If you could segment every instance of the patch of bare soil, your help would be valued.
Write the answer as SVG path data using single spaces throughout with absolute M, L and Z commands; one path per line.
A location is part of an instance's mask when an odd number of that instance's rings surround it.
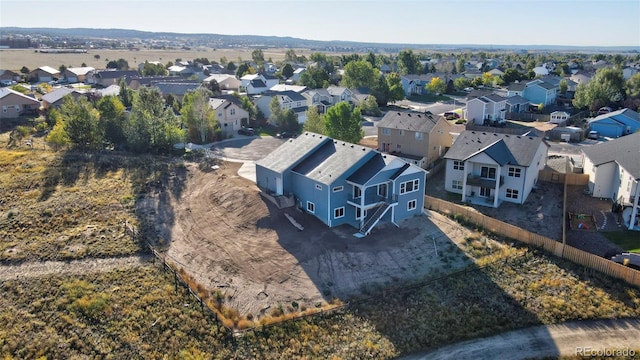
M 295 208 L 280 210 L 260 195 L 256 185 L 236 174 L 240 164 L 225 163 L 217 170 L 203 173 L 195 164 L 187 166 L 187 179 L 184 189 L 179 196 L 161 189 L 139 203 L 138 212 L 154 223 L 158 235 L 164 241 L 167 256 L 209 290 L 223 292 L 225 305 L 235 308 L 242 314 L 251 314 L 257 318 L 280 305 L 286 307 L 295 301 L 301 306 L 312 307 L 336 297 L 346 301 L 352 296 L 367 293 L 379 285 L 388 285 L 404 279 L 408 280 L 424 278 L 435 271 L 450 272 L 470 262 L 456 246 L 468 235 L 468 230 L 447 218 L 432 212 L 401 222 L 399 229 L 391 224 L 380 225 L 376 231 L 362 239 L 354 238 L 355 229 L 347 226 L 330 229 L 313 217 Z M 304 229 L 300 231 L 290 223 L 285 214 L 290 214 Z

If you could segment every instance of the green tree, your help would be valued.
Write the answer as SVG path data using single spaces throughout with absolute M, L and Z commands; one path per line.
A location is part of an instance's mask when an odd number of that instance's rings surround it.
M 236 77 L 239 78 L 249 73 L 250 73 L 250 68 L 248 64 L 247 63 L 243 63 L 239 65 L 236 71 Z
M 132 106 L 133 100 L 133 90 L 129 88 L 124 79 L 121 79 L 119 83 L 120 91 L 119 89 L 119 94 L 118 96 L 122 104 L 127 108 Z
M 129 68 L 128 62 L 124 59 L 121 58 L 116 61 L 113 60 L 108 62 L 106 68 L 109 69 L 126 70 L 130 69 Z
M 566 94 L 566 93 L 568 89 L 568 84 L 566 80 L 567 79 L 561 79 L 559 83 L 559 90 L 561 94 Z
M 465 72 L 465 61 L 464 59 L 460 57 L 460 59 L 459 57 L 456 63 L 456 66 L 457 72 L 461 74 L 461 73 Z
M 125 107 L 117 96 L 104 96 L 99 99 L 96 105 L 96 109 L 100 112 L 100 126 L 101 130 L 104 135 L 104 140 L 109 143 L 119 146 L 125 145 L 126 141 L 126 137 L 124 133 L 125 119 Z
M 291 64 L 287 63 L 282 68 L 281 72 L 284 78 L 288 79 L 289 78 L 292 76 L 293 76 L 294 70 Z
M 168 74 L 168 72 L 164 65 L 160 64 L 156 64 L 150 63 L 147 61 L 145 61 L 142 71 L 142 75 L 147 76 L 163 76 Z
M 255 63 L 258 64 L 264 63 L 265 59 L 264 58 L 264 54 L 262 50 L 261 49 L 257 49 L 252 51 L 252 58 Z
M 198 89 L 187 92 L 183 98 L 183 104 L 180 111 L 183 121 L 187 126 L 188 137 L 190 141 L 202 144 L 213 141 L 215 137 L 215 128 L 217 124 L 214 111 L 209 104 L 209 99 L 211 96 L 211 92 L 205 88 L 198 88 Z
M 503 80 L 498 76 L 494 76 L 487 72 L 484 72 L 482 76 L 482 83 L 484 86 L 491 87 L 495 87 L 503 83 Z
M 60 115 L 64 124 L 64 129 L 68 136 L 71 142 L 80 148 L 100 148 L 103 139 L 103 135 L 100 127 L 99 120 L 100 114 L 85 97 L 80 97 L 76 100 L 71 96 L 66 96 L 60 109 Z
M 573 105 L 578 108 L 588 108 L 591 110 L 596 110 L 601 107 L 610 105 L 621 102 L 625 99 L 625 84 L 621 69 L 609 69 L 605 68 L 598 70 L 592 79 L 587 83 L 578 85 L 573 102 Z
M 369 95 L 363 102 L 361 106 L 361 110 L 363 114 L 374 116 L 380 116 L 381 113 L 376 99 L 374 95 Z
M 640 73 L 637 73 L 627 80 L 626 85 L 626 91 L 627 97 L 634 98 L 640 98 Z
M 446 83 L 439 77 L 435 77 L 431 79 L 431 80 L 425 87 L 426 89 L 429 93 L 438 95 L 444 93 L 446 89 Z
M 242 103 L 242 108 L 248 112 L 249 113 L 249 117 L 248 121 L 257 119 L 257 111 L 256 107 L 253 102 L 252 102 L 248 96 L 244 95 L 240 99 Z M 247 124 L 241 124 L 244 125 L 249 125 Z
M 328 87 L 330 77 L 323 67 L 310 66 L 306 70 L 299 78 L 298 84 L 305 86 L 312 89 L 324 88 Z
M 471 85 L 471 81 L 469 78 L 462 76 L 457 78 L 454 81 L 454 87 L 458 90 L 462 90 L 470 86 Z
M 329 109 L 325 115 L 325 123 L 326 135 L 335 139 L 344 141 L 356 144 L 363 138 L 364 134 L 361 123 L 362 123 L 361 110 L 356 106 L 352 111 L 351 106 L 348 102 L 343 101 L 329 108 Z M 371 65 L 365 61 L 369 66 Z
M 396 73 L 391 73 L 386 76 L 386 80 L 389 90 L 388 97 L 388 101 L 394 103 L 405 98 L 405 94 L 404 89 L 402 85 L 400 76 Z
M 376 74 L 377 70 L 372 67 L 370 63 L 364 60 L 359 60 L 350 62 L 344 67 L 344 74 L 341 82 L 343 86 L 350 88 L 367 88 L 371 89 L 375 85 L 377 78 Z
M 518 81 L 523 80 L 523 76 L 519 71 L 514 68 L 507 68 L 502 76 L 503 82 L 506 84 L 510 84 L 514 82 L 514 81 Z
M 63 73 L 64 75 L 64 73 L 67 68 L 67 66 L 63 64 L 61 65 L 60 65 L 58 70 L 62 76 Z
M 273 96 L 271 100 L 269 105 L 270 113 L 270 117 L 271 123 L 276 124 L 276 126 L 281 118 L 282 110 L 280 103 L 277 98 L 276 96 Z
M 380 107 L 381 106 L 386 106 L 389 100 L 389 88 L 386 79 L 383 74 L 379 74 L 373 86 L 370 90 L 371 95 L 375 97 Z
M 312 107 L 307 110 L 306 115 L 306 120 L 303 126 L 303 130 L 320 134 L 325 134 L 324 122 L 324 118 L 318 111 L 317 107 Z
M 228 62 L 226 66 L 226 70 L 231 73 L 235 72 L 237 68 L 236 69 L 236 65 L 232 62 Z
M 53 128 L 49 133 L 46 138 L 46 142 L 53 146 L 56 151 L 62 147 L 68 145 L 71 141 L 67 133 L 66 134 L 65 126 L 61 118 L 59 118 Z
M 184 134 L 180 127 L 178 119 L 170 108 L 165 106 L 160 90 L 156 87 L 142 87 L 135 95 L 130 115 L 126 124 L 125 132 L 128 145 L 132 150 L 140 152 L 167 152 L 172 150 L 174 144 L 182 142 L 184 138 Z
M 29 68 L 25 66 L 24 66 L 20 69 L 20 73 L 25 74 L 29 74 L 30 72 Z
M 298 58 L 296 53 L 294 49 L 290 49 L 286 51 L 285 56 L 285 62 L 289 62 L 296 63 L 298 62 Z
M 401 50 L 398 56 L 398 71 L 402 74 L 422 74 L 422 66 L 417 55 L 411 50 Z

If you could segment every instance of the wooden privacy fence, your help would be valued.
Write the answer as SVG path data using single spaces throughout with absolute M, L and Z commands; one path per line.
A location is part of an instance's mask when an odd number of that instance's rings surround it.
M 558 183 L 570 185 L 587 185 L 589 181 L 589 174 L 567 173 L 561 173 L 547 168 L 540 171 L 539 172 L 538 180 L 543 182 Z
M 444 200 L 425 195 L 424 207 L 448 215 L 459 215 L 477 226 L 497 234 L 537 247 L 541 248 L 559 257 L 601 272 L 613 277 L 621 279 L 632 285 L 640 287 L 640 271 L 625 266 L 612 261 L 567 245 L 560 242 L 484 215 L 470 207 L 458 205 Z

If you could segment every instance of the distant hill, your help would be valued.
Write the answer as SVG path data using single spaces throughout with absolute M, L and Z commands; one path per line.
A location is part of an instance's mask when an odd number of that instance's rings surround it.
M 324 50 L 338 49 L 367 50 L 377 49 L 382 50 L 405 49 L 452 50 L 513 51 L 565 51 L 588 52 L 616 52 L 621 53 L 640 52 L 640 46 L 604 46 L 594 47 L 562 45 L 509 45 L 445 44 L 376 43 L 358 42 L 341 40 L 323 41 L 286 37 L 251 35 L 236 35 L 206 34 L 202 33 L 194 34 L 163 32 L 153 32 L 125 29 L 65 28 L 36 28 L 0 27 L 0 37 L 5 37 L 10 34 L 32 35 L 43 35 L 51 37 L 67 37 L 91 39 L 135 39 L 151 41 L 181 41 L 199 45 L 209 44 L 214 47 L 253 47 L 306 48 Z

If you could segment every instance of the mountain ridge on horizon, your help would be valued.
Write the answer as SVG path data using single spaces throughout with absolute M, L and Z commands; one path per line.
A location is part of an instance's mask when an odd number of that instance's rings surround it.
M 463 49 L 502 50 L 530 50 L 571 51 L 640 52 L 640 46 L 593 46 L 571 45 L 526 45 L 476 44 L 428 44 L 363 42 L 344 40 L 316 40 L 297 38 L 289 36 L 249 35 L 235 35 L 208 33 L 191 33 L 159 32 L 129 29 L 111 28 L 107 29 L 97 28 L 61 28 L 39 27 L 0 27 L 0 36 L 4 37 L 9 33 L 26 35 L 33 34 L 38 34 L 95 38 L 106 39 L 127 39 L 136 38 L 148 40 L 177 40 L 191 39 L 197 41 L 211 41 L 218 42 L 218 47 L 227 43 L 256 47 L 262 46 L 271 47 L 311 48 L 337 46 L 363 49 L 368 48 L 401 48 L 443 50 Z

